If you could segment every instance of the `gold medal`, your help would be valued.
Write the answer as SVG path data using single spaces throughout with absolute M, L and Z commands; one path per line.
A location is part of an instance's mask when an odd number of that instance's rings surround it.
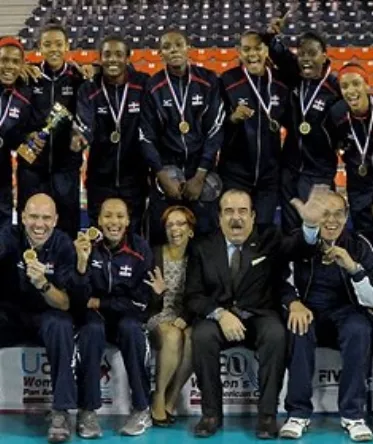
M 121 138 L 121 135 L 119 131 L 113 131 L 110 136 L 110 141 L 115 144 L 119 143 Z
M 100 241 L 103 237 L 103 236 L 100 230 L 99 230 L 95 227 L 91 227 L 89 228 L 88 228 L 87 232 L 86 232 L 90 241 L 94 241 L 96 242 Z
M 179 123 L 179 129 L 182 134 L 187 134 L 190 130 L 190 126 L 188 122 L 184 120 Z
M 311 130 L 311 126 L 308 122 L 304 121 L 300 124 L 299 129 L 300 133 L 303 135 L 307 135 L 309 134 Z
M 280 124 L 278 123 L 279 122 L 273 119 L 270 119 L 269 122 L 269 127 L 272 132 L 278 132 L 280 128 Z
M 368 171 L 368 169 L 366 165 L 364 164 L 360 164 L 362 165 L 359 165 L 358 169 L 358 173 L 361 177 L 365 177 L 367 175 Z
M 27 264 L 37 259 L 37 255 L 35 251 L 36 250 L 30 249 L 26 249 L 23 254 L 23 258 L 26 264 Z

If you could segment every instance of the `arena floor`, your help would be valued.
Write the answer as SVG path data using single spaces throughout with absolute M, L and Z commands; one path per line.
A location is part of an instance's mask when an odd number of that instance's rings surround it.
M 118 444 L 124 441 L 134 440 L 138 444 L 169 444 L 173 443 L 188 444 L 201 440 L 193 437 L 191 429 L 199 418 L 195 417 L 181 418 L 179 422 L 169 429 L 154 428 L 150 429 L 143 435 L 139 437 L 119 437 L 115 432 L 121 423 L 122 417 L 118 416 L 113 417 L 103 416 L 100 421 L 104 429 L 104 435 L 102 439 L 97 441 L 107 444 Z M 47 442 L 46 437 L 47 426 L 44 416 L 36 415 L 15 415 L 5 414 L 0 416 L 0 441 L 9 444 L 26 444 Z M 311 428 L 298 443 L 303 444 L 346 444 L 352 442 L 339 426 L 339 417 L 335 415 L 315 415 Z M 224 430 L 219 432 L 213 437 L 203 441 L 210 444 L 246 444 L 264 442 L 256 439 L 253 431 L 255 426 L 255 417 L 230 417 L 225 419 L 225 425 Z M 88 441 L 74 436 L 70 443 L 82 443 Z M 280 425 L 284 421 L 285 416 L 281 415 L 279 419 Z M 296 441 L 288 440 L 280 440 L 288 443 Z

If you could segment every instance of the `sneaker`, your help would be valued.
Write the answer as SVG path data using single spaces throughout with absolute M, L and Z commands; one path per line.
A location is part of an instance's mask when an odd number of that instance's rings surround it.
M 310 424 L 310 419 L 291 417 L 290 416 L 281 428 L 278 435 L 282 438 L 286 438 L 297 439 L 301 438 L 304 432 L 306 432 Z
M 99 423 L 96 411 L 82 410 L 78 412 L 77 421 L 77 433 L 81 438 L 90 439 L 98 438 L 102 437 L 102 430 Z
M 51 443 L 60 443 L 65 442 L 69 440 L 71 436 L 71 429 L 69 413 L 66 411 L 62 411 L 52 410 L 50 418 L 51 422 L 48 431 L 48 441 Z
M 138 411 L 134 410 L 129 417 L 122 428 L 118 431 L 122 435 L 128 435 L 135 436 L 143 434 L 146 430 L 148 428 L 152 426 L 152 421 L 149 408 L 142 411 Z
M 365 419 L 353 420 L 341 417 L 341 424 L 342 428 L 346 430 L 353 441 L 370 441 L 373 439 L 373 435 L 371 430 L 366 424 Z

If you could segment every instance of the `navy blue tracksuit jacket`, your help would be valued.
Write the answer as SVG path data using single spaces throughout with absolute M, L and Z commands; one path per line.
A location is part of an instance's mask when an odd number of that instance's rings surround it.
M 127 83 L 128 87 L 127 97 L 120 125 L 121 138 L 118 143 L 111 142 L 110 135 L 115 129 L 115 124 L 102 88 L 102 83 L 104 81 L 110 101 L 116 113 L 118 113 L 125 84 L 121 85 L 115 85 L 107 83 L 101 73 L 95 76 L 93 81 L 86 81 L 80 88 L 78 93 L 77 112 L 78 120 L 82 124 L 83 132 L 90 145 L 87 175 L 88 211 L 92 222 L 96 221 L 102 201 L 109 197 L 121 197 L 130 203 L 133 211 L 131 219 L 132 223 L 141 220 L 144 209 L 147 192 L 147 167 L 141 154 L 138 140 L 140 109 L 148 75 L 131 69 L 128 73 Z
M 142 153 L 149 167 L 156 173 L 160 171 L 164 165 L 175 165 L 184 170 L 187 180 L 194 175 L 198 167 L 210 170 L 215 166 L 217 152 L 221 148 L 222 140 L 221 126 L 223 122 L 224 115 L 223 104 L 220 95 L 217 77 L 212 71 L 190 64 L 191 81 L 186 106 L 184 119 L 190 124 L 190 130 L 188 134 L 182 134 L 179 129 L 181 118 L 174 101 L 163 70 L 155 74 L 148 82 L 141 115 L 140 130 L 140 138 Z M 169 74 L 172 83 L 180 103 L 183 96 L 188 79 L 188 72 L 182 78 Z
M 358 171 L 362 162 L 361 155 L 357 147 L 351 128 L 348 117 L 349 109 L 345 101 L 341 100 L 333 106 L 324 124 L 325 131 L 328 135 L 335 150 L 341 148 L 343 153 L 342 157 L 345 164 L 347 176 L 347 194 L 349 202 L 351 217 L 355 230 L 363 234 L 368 238 L 370 242 L 373 242 L 373 215 L 372 211 L 373 199 L 373 138 L 370 139 L 366 155 L 365 162 L 367 173 L 365 176 L 361 176 Z M 352 125 L 361 147 L 364 147 L 367 137 L 369 127 L 369 123 L 373 112 L 370 107 L 368 114 L 362 117 L 356 117 L 351 112 L 350 116 Z
M 78 317 L 80 326 L 78 345 L 81 359 L 80 366 L 80 372 L 84 375 L 82 379 L 82 399 L 79 404 L 90 410 L 99 408 L 101 404 L 100 393 L 100 365 L 101 357 L 106 345 L 106 338 L 117 345 L 122 355 L 132 392 L 132 405 L 137 410 L 143 410 L 149 406 L 150 396 L 150 385 L 149 364 L 150 348 L 143 325 L 147 315 L 147 308 L 151 295 L 150 287 L 142 281 L 148 278 L 148 271 L 153 270 L 153 260 L 151 251 L 146 241 L 136 234 L 129 234 L 126 239 L 118 248 L 110 249 L 102 242 L 93 247 L 86 274 L 82 276 L 76 273 L 74 286 L 83 306 Z M 98 312 L 86 309 L 87 301 L 91 298 L 100 298 L 100 307 Z
M 364 417 L 364 408 L 366 401 L 366 380 L 369 360 L 371 360 L 371 340 L 372 326 L 370 316 L 362 305 L 366 305 L 366 300 L 373 301 L 373 252 L 370 243 L 362 236 L 344 231 L 335 244 L 346 250 L 355 262 L 361 264 L 363 270 L 352 276 L 344 269 L 335 263 L 328 265 L 323 264 L 321 253 L 317 253 L 309 259 L 295 262 L 289 269 L 281 290 L 283 306 L 287 309 L 293 301 L 300 300 L 313 312 L 314 318 L 306 334 L 302 335 L 291 333 L 290 343 L 289 378 L 285 407 L 290 417 L 309 418 L 312 412 L 312 382 L 315 366 L 315 349 L 318 344 L 335 348 L 336 342 L 341 352 L 343 364 L 339 384 L 338 408 L 342 417 L 356 420 Z
M 73 319 L 69 312 L 53 308 L 46 302 L 42 293 L 33 286 L 26 274 L 26 265 L 23 258 L 23 253 L 30 245 L 24 232 L 16 226 L 0 231 L 0 261 L 3 272 L 2 276 L 4 288 L 7 288 L 7 293 L 3 292 L 0 304 L 0 347 L 13 346 L 37 340 L 46 348 L 47 355 L 51 368 L 51 375 L 54 399 L 53 408 L 60 410 L 77 408 L 77 391 L 72 364 L 74 357 L 74 332 Z M 42 247 L 36 249 L 38 260 L 46 266 L 45 276 L 50 283 L 57 288 L 63 290 L 70 294 L 75 261 L 75 250 L 71 241 L 67 234 L 55 229 L 50 237 Z
M 296 57 L 289 49 L 285 47 L 279 39 L 268 35 L 269 55 L 281 72 L 281 76 L 292 91 L 290 95 L 290 110 L 287 114 L 287 120 L 284 125 L 287 129 L 287 135 L 284 143 L 281 162 L 282 166 L 281 195 L 283 229 L 287 232 L 301 225 L 301 220 L 289 201 L 294 197 L 299 197 L 303 200 L 306 200 L 313 185 L 319 183 L 327 184 L 332 186 L 337 166 L 337 156 L 322 125 L 330 109 L 341 97 L 336 77 L 332 74 L 328 75 L 318 92 L 304 119 L 311 125 L 311 132 L 305 136 L 300 133 L 299 126 L 303 120 L 300 103 L 300 91 L 303 86 L 306 106 L 312 97 L 321 79 L 305 79 L 300 75 L 300 71 Z M 328 60 L 323 72 L 322 77 L 330 65 Z
M 80 197 L 79 193 L 80 183 L 80 169 L 82 162 L 82 153 L 75 153 L 70 150 L 71 132 L 71 122 L 66 122 L 51 133 L 41 154 L 32 165 L 20 157 L 18 172 L 18 205 L 19 213 L 22 211 L 27 200 L 31 195 L 37 192 L 44 192 L 52 196 L 56 203 L 59 216 L 58 227 L 67 232 L 74 239 L 80 226 Z M 58 102 L 66 107 L 75 116 L 77 91 L 83 80 L 82 75 L 72 66 L 67 63 L 57 72 L 53 72 L 44 61 L 40 66 L 43 77 L 36 82 L 31 84 L 32 92 L 32 112 L 28 126 L 28 132 L 40 131 L 46 124 L 47 119 L 54 104 Z
M 272 224 L 274 215 L 278 203 L 280 162 L 281 154 L 281 138 L 280 129 L 276 132 L 270 131 L 269 120 L 247 78 L 241 65 L 226 71 L 221 75 L 222 95 L 225 101 L 226 117 L 224 131 L 224 141 L 220 155 L 218 170 L 226 189 L 233 188 L 239 188 L 251 193 L 253 198 L 257 216 L 256 221 L 260 224 Z M 268 89 L 269 81 L 267 72 L 262 76 L 250 75 L 264 102 L 268 107 L 270 99 L 272 104 L 270 113 L 272 118 L 281 126 L 288 104 L 289 90 L 280 77 L 277 69 L 271 69 L 273 77 L 269 99 Z M 247 106 L 255 111 L 254 115 L 250 118 L 237 124 L 231 122 L 230 117 L 239 104 Z
M 30 100 L 31 94 L 31 90 L 22 81 L 17 81 L 17 83 L 11 88 L 5 86 L 0 83 L 0 94 L 1 98 L 0 105 L 0 116 L 3 117 L 7 109 L 7 114 L 3 123 L 0 128 L 0 137 L 2 142 L 0 149 L 0 227 L 12 224 L 12 218 L 13 199 L 12 186 L 12 173 L 11 150 L 16 150 L 23 141 L 27 130 L 27 126 L 31 110 Z

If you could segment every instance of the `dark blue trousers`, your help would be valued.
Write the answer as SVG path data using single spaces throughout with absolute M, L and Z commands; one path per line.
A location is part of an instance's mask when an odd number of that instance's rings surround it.
M 280 195 L 282 227 L 283 231 L 287 234 L 291 233 L 295 229 L 301 227 L 302 221 L 297 211 L 290 202 L 294 198 L 299 198 L 305 202 L 308 198 L 312 187 L 317 184 L 325 184 L 334 189 L 334 177 L 318 177 L 299 173 L 283 167 L 281 174 L 281 190 Z
M 347 193 L 350 209 L 351 218 L 355 231 L 362 234 L 373 244 L 373 214 L 372 210 L 373 202 L 373 188 L 364 186 L 364 188 L 360 187 L 356 188 L 347 185 Z
M 149 369 L 150 347 L 143 325 L 140 321 L 122 316 L 109 316 L 104 312 L 105 320 L 98 316 L 91 315 L 87 316 L 86 321 L 80 328 L 78 346 L 80 356 L 79 383 L 80 388 L 79 407 L 91 410 L 99 408 L 101 404 L 100 383 L 100 364 L 105 345 L 106 339 L 117 346 L 121 353 L 127 373 L 132 395 L 132 404 L 134 409 L 143 410 L 149 406 L 150 400 L 150 373 Z
M 175 205 L 182 205 L 190 209 L 196 217 L 197 223 L 195 230 L 196 237 L 209 234 L 215 231 L 218 226 L 218 201 L 210 202 L 206 202 L 168 199 L 158 191 L 155 189 L 151 190 L 149 200 L 149 211 L 148 222 L 149 238 L 152 245 L 160 245 L 166 242 L 166 238 L 165 231 L 161 219 L 163 212 L 169 207 Z
M 9 347 L 32 342 L 45 346 L 48 359 L 51 369 L 51 378 L 54 397 L 53 404 L 53 408 L 57 410 L 74 409 L 77 407 L 76 401 L 77 397 L 74 373 L 72 366 L 74 351 L 74 330 L 72 318 L 69 313 L 53 309 L 48 310 L 43 313 L 38 314 L 19 312 L 14 308 L 0 311 L 0 347 Z
M 291 334 L 290 344 L 291 352 L 289 367 L 289 379 L 285 407 L 290 417 L 309 418 L 313 409 L 311 399 L 313 390 L 312 383 L 315 365 L 315 350 L 322 335 L 331 335 L 335 331 L 338 345 L 342 355 L 342 370 L 339 385 L 338 405 L 341 416 L 350 419 L 360 419 L 364 417 L 364 409 L 366 402 L 366 380 L 369 367 L 369 359 L 371 359 L 371 334 L 372 328 L 370 322 L 365 314 L 359 311 L 353 306 L 348 305 L 332 311 L 327 315 L 320 317 L 316 315 L 315 320 L 311 325 L 308 333 L 302 336 Z

